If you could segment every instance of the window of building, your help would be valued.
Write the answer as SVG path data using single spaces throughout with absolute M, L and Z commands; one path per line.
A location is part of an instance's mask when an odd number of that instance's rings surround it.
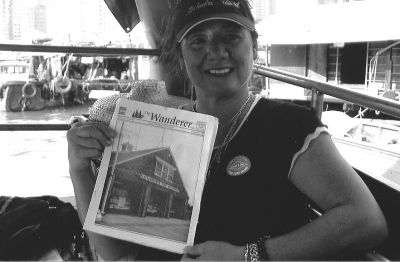
M 169 168 L 167 175 L 167 180 L 171 182 L 173 182 L 174 172 L 174 170 L 170 169 Z
M 153 173 L 157 176 L 162 178 L 162 163 L 161 163 L 158 161 L 156 162 L 155 173 Z
M 341 84 L 365 84 L 366 69 L 365 62 L 366 64 L 367 47 L 367 43 L 346 43 L 342 51 L 341 77 Z
M 154 174 L 159 177 L 164 179 L 170 182 L 173 182 L 174 175 L 175 169 L 167 163 L 159 158 L 157 158 L 155 170 Z
M 328 45 L 328 73 L 327 77 L 328 81 L 334 82 L 338 84 L 365 84 L 366 78 L 366 68 L 367 50 L 368 48 L 367 43 L 346 43 L 344 46 L 340 47 L 332 45 Z

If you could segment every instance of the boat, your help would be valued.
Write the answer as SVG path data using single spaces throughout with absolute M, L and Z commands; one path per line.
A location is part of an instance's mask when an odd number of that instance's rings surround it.
M 13 112 L 41 110 L 47 108 L 65 107 L 84 104 L 91 103 L 101 97 L 111 94 L 129 92 L 135 76 L 129 74 L 130 69 L 137 67 L 137 58 L 131 56 L 117 57 L 82 57 L 81 55 L 65 54 L 60 55 L 50 56 L 45 57 L 36 55 L 32 57 L 25 58 L 25 60 L 12 60 L 0 62 L 0 104 L 3 110 Z M 40 62 L 34 62 L 40 59 Z

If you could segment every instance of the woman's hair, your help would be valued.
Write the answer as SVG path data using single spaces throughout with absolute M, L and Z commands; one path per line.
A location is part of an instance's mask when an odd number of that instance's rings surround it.
M 171 15 L 164 17 L 162 25 L 161 34 L 161 54 L 158 60 L 160 62 L 168 65 L 169 73 L 174 74 L 186 74 L 186 70 L 184 70 L 184 66 L 180 64 L 181 51 L 181 47 L 177 40 L 178 26 L 177 27 L 179 12 L 178 10 L 181 8 L 183 2 L 188 0 L 177 0 L 178 2 L 175 7 L 171 7 L 172 10 Z M 248 0 L 236 0 L 241 3 L 246 16 L 250 18 L 254 23 L 254 18 L 251 12 L 251 5 Z M 254 45 L 257 46 L 258 33 L 254 29 L 251 33 Z

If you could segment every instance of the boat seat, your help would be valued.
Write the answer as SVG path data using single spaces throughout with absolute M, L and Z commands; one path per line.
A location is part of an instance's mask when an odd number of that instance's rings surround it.
M 400 100 L 400 92 L 397 90 L 386 90 L 382 95 L 382 97 L 398 101 Z

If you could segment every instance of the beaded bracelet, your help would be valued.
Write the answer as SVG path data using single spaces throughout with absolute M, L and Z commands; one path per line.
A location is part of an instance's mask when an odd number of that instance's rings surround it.
M 245 247 L 245 251 L 244 255 L 245 259 L 246 262 L 255 262 L 259 261 L 259 256 L 257 243 L 253 242 L 255 243 L 247 243 Z
M 269 257 L 265 247 L 265 241 L 271 237 L 267 235 L 268 236 L 263 236 L 259 238 L 256 242 L 247 243 L 245 247 L 244 253 L 244 257 L 246 262 L 251 261 L 251 262 L 260 261 L 265 261 L 269 260 Z

